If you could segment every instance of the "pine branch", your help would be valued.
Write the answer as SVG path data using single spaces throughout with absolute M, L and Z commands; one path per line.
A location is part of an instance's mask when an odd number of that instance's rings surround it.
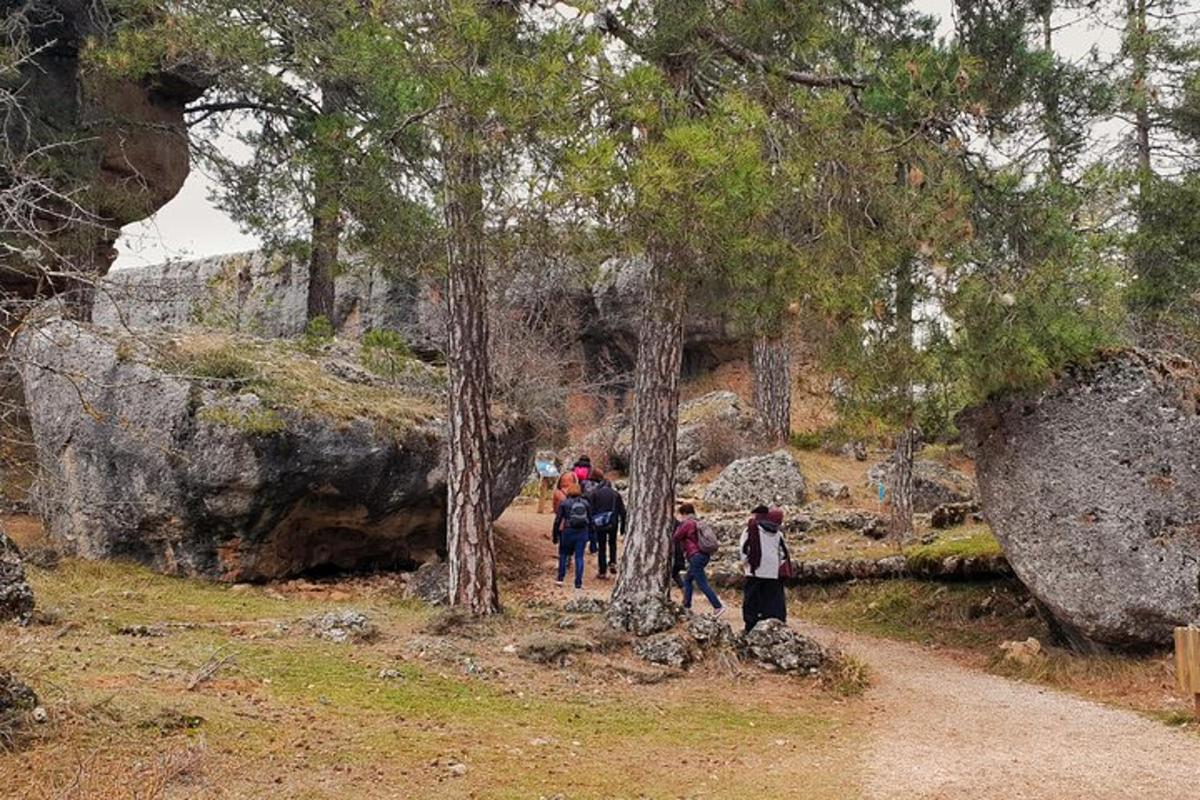
M 773 62 L 763 55 L 735 42 L 714 29 L 705 27 L 698 30 L 698 34 L 734 61 L 744 66 L 753 67 L 796 84 L 818 88 L 846 87 L 857 88 L 864 88 L 867 84 L 866 80 L 860 77 L 841 75 L 824 75 L 807 71 L 793 69 Z

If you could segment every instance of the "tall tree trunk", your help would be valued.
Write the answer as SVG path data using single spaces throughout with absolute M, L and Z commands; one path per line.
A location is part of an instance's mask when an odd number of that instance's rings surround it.
M 1152 172 L 1151 151 L 1151 125 L 1149 101 L 1150 96 L 1149 75 L 1149 45 L 1147 21 L 1147 0 L 1127 0 L 1127 45 L 1133 62 L 1131 80 L 1131 94 L 1134 105 L 1135 129 L 1139 187 L 1144 197 L 1147 193 Z
M 1060 109 L 1058 80 L 1045 80 L 1041 99 L 1044 111 L 1044 126 L 1047 139 L 1048 165 L 1051 181 L 1056 184 L 1061 183 L 1063 175 L 1063 122 Z M 1054 2 L 1045 2 L 1042 9 L 1043 50 L 1054 65 L 1053 34 L 1052 18 Z
M 684 293 L 674 283 L 672 254 L 660 253 L 652 255 L 645 300 L 639 327 L 639 345 L 635 376 L 635 401 L 631 469 L 630 510 L 628 534 L 608 618 L 611 625 L 642 635 L 669 629 L 676 621 L 668 597 L 674 493 L 679 391 L 683 346 Z
M 787 444 L 791 431 L 791 354 L 785 337 L 760 334 L 754 338 L 752 348 L 753 404 L 765 424 L 768 437 L 774 444 Z
M 335 293 L 335 275 L 341 234 L 340 201 L 337 188 L 330 176 L 318 175 L 314 183 L 314 208 L 312 216 L 311 247 L 309 262 L 309 276 L 307 300 L 307 320 L 311 321 L 322 316 L 334 325 Z
M 904 428 L 899 435 L 890 476 L 891 512 L 891 530 L 899 545 L 912 538 L 913 530 L 912 474 L 917 435 L 914 422 L 914 392 L 911 380 L 901 388 L 903 396 L 901 402 L 905 404 Z M 914 313 L 915 297 L 913 257 L 905 255 L 897 272 L 896 285 L 896 334 L 901 350 L 901 357 L 910 363 L 915 356 L 914 337 Z
M 468 608 L 473 615 L 491 614 L 500 611 L 491 505 L 492 472 L 491 467 L 490 375 L 488 342 L 486 268 L 484 248 L 483 195 L 476 120 L 468 114 L 457 114 L 448 121 L 443 139 L 444 199 L 448 265 L 447 299 L 448 313 L 447 328 L 449 381 L 448 540 L 450 604 Z
M 890 511 L 890 521 L 891 533 L 899 547 L 913 538 L 913 467 L 918 434 L 910 420 L 898 437 L 889 476 L 891 500 Z
M 341 198 L 344 167 L 343 138 L 339 133 L 330 133 L 331 140 L 317 145 L 320 153 L 313 175 L 313 205 L 311 225 L 311 244 L 307 301 L 307 321 L 322 317 L 335 324 L 335 276 L 342 230 L 341 214 L 342 208 Z M 325 86 L 322 95 L 322 116 L 332 117 L 341 113 L 343 101 L 340 88 L 333 86 Z

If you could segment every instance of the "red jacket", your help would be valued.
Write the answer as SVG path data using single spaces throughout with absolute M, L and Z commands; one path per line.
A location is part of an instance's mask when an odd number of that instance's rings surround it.
M 688 517 L 677 527 L 673 535 L 673 540 L 681 545 L 685 559 L 689 560 L 701 552 L 698 540 L 698 524 L 694 518 Z

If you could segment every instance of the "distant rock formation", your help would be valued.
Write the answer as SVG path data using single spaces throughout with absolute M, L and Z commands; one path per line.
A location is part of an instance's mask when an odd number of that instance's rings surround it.
M 129 558 L 165 572 L 240 582 L 324 571 L 418 566 L 445 552 L 445 423 L 437 387 L 440 371 L 414 360 L 408 378 L 383 380 L 339 354 L 307 354 L 287 343 L 213 334 L 131 337 L 93 326 L 54 319 L 27 327 L 14 345 L 29 405 L 41 476 L 37 496 L 49 530 L 65 551 L 87 558 Z M 498 516 L 514 498 L 532 465 L 533 433 L 530 424 L 501 411 L 496 414 L 493 511 Z
M 715 509 L 748 511 L 761 504 L 771 506 L 796 506 L 805 503 L 806 481 L 795 458 L 787 450 L 780 450 L 770 454 L 739 459 L 728 465 L 706 489 L 703 498 L 706 505 Z
M 308 276 L 306 266 L 285 256 L 251 252 L 187 262 L 175 262 L 115 272 L 102 283 L 92 320 L 105 326 L 143 329 L 205 327 L 234 330 L 267 337 L 294 337 L 304 333 Z M 637 355 L 637 328 L 645 268 L 643 259 L 610 259 L 594 269 L 567 262 L 549 264 L 536 260 L 493 277 L 494 310 L 513 317 L 516 323 L 548 316 L 581 346 L 585 359 L 594 369 L 591 380 L 615 380 L 632 371 Z M 419 265 L 392 264 L 382 267 L 355 256 L 347 256 L 342 274 L 336 279 L 334 327 L 340 335 L 353 339 L 374 328 L 399 331 L 418 354 L 430 356 L 443 352 L 445 340 L 444 309 L 439 281 L 420 272 Z M 689 315 L 685 345 L 685 372 L 698 372 L 744 354 L 741 342 L 721 315 Z
M 1046 391 L 983 405 L 960 414 L 959 425 L 974 452 L 984 513 L 1017 575 L 1050 612 L 1075 647 L 1143 648 L 1170 644 L 1173 627 L 1200 621 L 1200 372 L 1193 363 L 1170 355 L 1130 350 L 1109 353 L 1089 367 L 1070 370 Z

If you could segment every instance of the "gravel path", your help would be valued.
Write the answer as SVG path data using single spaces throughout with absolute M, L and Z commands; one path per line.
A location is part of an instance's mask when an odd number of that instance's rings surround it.
M 1200 798 L 1200 738 L 1129 712 L 1104 706 L 1061 692 L 964 668 L 917 646 L 812 629 L 822 640 L 839 639 L 845 649 L 869 663 L 872 673 L 870 743 L 863 757 L 862 778 L 865 797 L 875 800 L 930 798 L 1089 800 Z
M 1200 796 L 1200 736 L 1066 693 L 966 668 L 919 646 L 841 632 L 792 619 L 791 626 L 856 655 L 870 666 L 873 686 L 866 696 L 868 733 L 857 770 L 864 800 L 1197 800 Z M 543 543 L 529 532 L 549 526 L 548 519 L 514 508 L 505 514 L 531 542 L 530 561 L 541 562 L 538 575 L 549 575 L 551 560 Z M 728 590 L 719 592 L 730 609 L 726 618 L 735 626 L 740 624 L 740 593 Z M 592 579 L 590 561 L 586 594 L 606 598 L 612 584 Z

